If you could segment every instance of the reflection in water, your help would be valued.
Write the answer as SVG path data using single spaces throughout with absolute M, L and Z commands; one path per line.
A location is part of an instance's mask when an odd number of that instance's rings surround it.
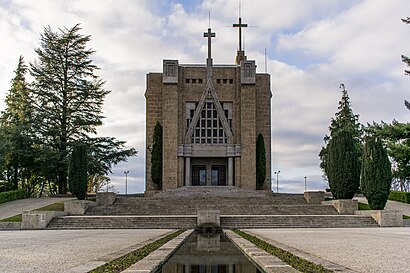
M 162 273 L 261 273 L 229 239 L 222 234 L 215 233 L 211 234 L 193 233 L 188 239 L 175 253 L 159 272 Z

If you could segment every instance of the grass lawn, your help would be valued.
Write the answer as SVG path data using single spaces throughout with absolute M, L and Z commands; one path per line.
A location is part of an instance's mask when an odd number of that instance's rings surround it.
M 0 219 L 0 222 L 21 222 L 22 220 L 22 214 L 17 214 L 19 215 L 12 216 L 4 219 Z
M 39 208 L 35 209 L 35 211 L 64 211 L 64 202 L 59 202 L 57 203 L 52 204 Z M 8 218 L 2 219 L 0 219 L 0 222 L 21 222 L 22 220 L 22 216 L 21 214 L 17 214 L 19 215 L 12 216 Z
M 36 209 L 34 210 L 36 211 L 64 211 L 64 202 L 59 202 L 57 203 L 52 204 Z
M 358 205 L 358 209 L 361 210 L 371 210 L 370 206 L 368 204 L 359 202 Z

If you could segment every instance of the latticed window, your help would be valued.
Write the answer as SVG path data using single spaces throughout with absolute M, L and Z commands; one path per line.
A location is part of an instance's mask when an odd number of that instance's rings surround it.
M 200 113 L 200 116 L 194 129 L 193 133 L 191 137 L 191 142 L 198 144 L 227 144 L 227 139 L 226 134 L 223 128 L 223 126 L 213 101 L 210 100 L 205 102 L 204 106 Z M 187 130 L 192 121 L 197 103 L 186 103 L 187 125 Z M 222 103 L 222 108 L 223 106 L 225 117 L 227 118 L 230 128 L 232 125 L 232 103 Z

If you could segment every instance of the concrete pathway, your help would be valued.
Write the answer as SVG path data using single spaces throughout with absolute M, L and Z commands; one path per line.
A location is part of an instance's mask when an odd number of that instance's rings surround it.
M 410 204 L 407 204 L 400 202 L 388 200 L 386 204 L 385 210 L 397 210 L 401 212 L 404 215 L 410 216 Z M 364 197 L 356 197 L 353 199 L 357 199 L 359 202 L 364 203 L 368 203 L 367 199 Z
M 16 273 L 31 272 L 47 273 L 50 272 L 68 272 L 72 273 L 87 272 L 107 262 L 146 244 L 148 239 L 152 241 L 170 232 L 172 230 L 137 230 L 49 230 L 27 231 L 0 231 L 0 272 Z
M 7 218 L 21 213 L 26 210 L 32 210 L 52 204 L 59 202 L 67 201 L 75 198 L 55 198 L 45 197 L 43 198 L 29 198 L 18 200 L 13 201 L 0 204 L 0 219 Z
M 409 272 L 409 265 L 408 256 L 410 252 L 410 246 L 409 242 L 410 234 L 410 228 L 366 228 L 344 229 L 335 229 L 257 229 L 243 230 L 256 234 L 316 256 L 359 272 L 366 273 L 370 272 L 375 273 L 386 273 Z

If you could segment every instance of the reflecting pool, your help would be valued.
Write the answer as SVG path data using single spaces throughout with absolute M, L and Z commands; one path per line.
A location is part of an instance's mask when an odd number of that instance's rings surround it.
M 261 273 L 252 262 L 248 260 L 244 254 L 226 237 L 221 233 L 198 233 L 194 232 L 175 253 L 162 268 L 158 273 Z

